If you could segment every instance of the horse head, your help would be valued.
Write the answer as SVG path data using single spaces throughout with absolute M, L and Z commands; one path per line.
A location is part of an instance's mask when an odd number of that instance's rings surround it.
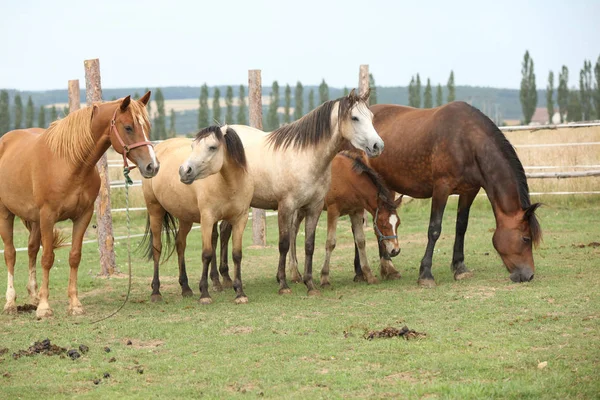
M 348 140 L 353 146 L 364 151 L 368 157 L 375 157 L 381 154 L 384 148 L 384 142 L 376 131 L 373 125 L 373 115 L 368 106 L 368 102 L 370 94 L 370 90 L 358 97 L 353 89 L 349 95 L 340 99 L 338 122 L 342 136 Z
M 205 178 L 220 171 L 223 166 L 225 158 L 225 142 L 224 137 L 227 133 L 227 125 L 221 127 L 217 126 L 212 126 L 201 130 L 191 144 L 192 151 L 190 155 L 179 168 L 180 181 L 185 184 L 192 184 L 195 180 Z
M 386 200 L 379 195 L 378 205 L 374 219 L 374 230 L 378 239 L 378 242 L 384 246 L 385 250 L 389 256 L 394 257 L 400 253 L 400 246 L 398 241 L 397 230 L 401 222 L 398 214 L 397 213 L 397 208 L 401 205 L 402 195 L 394 202 L 393 207 L 387 204 Z

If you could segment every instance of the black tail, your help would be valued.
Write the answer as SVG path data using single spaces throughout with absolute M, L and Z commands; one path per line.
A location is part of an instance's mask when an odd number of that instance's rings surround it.
M 178 230 L 177 221 L 170 213 L 166 212 L 163 218 L 162 231 L 165 233 L 164 237 L 161 255 L 162 262 L 167 261 L 173 253 L 175 249 L 174 243 Z M 144 237 L 143 238 L 138 248 L 144 250 L 144 255 L 148 260 L 152 260 L 153 256 L 153 235 L 150 226 L 150 218 L 148 213 Z

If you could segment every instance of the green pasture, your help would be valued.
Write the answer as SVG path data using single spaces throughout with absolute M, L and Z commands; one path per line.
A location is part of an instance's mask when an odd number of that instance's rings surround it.
M 187 265 L 195 298 L 181 298 L 175 256 L 161 267 L 163 303 L 150 303 L 152 264 L 137 253 L 133 255 L 133 283 L 129 302 L 116 316 L 95 324 L 90 323 L 113 312 L 122 302 L 127 291 L 126 274 L 108 279 L 97 277 L 99 269 L 96 244 L 86 244 L 79 272 L 79 294 L 87 314 L 80 317 L 67 317 L 68 248 L 59 249 L 51 276 L 50 302 L 55 316 L 38 322 L 34 313 L 0 316 L 0 357 L 0 398 L 294 398 L 442 398 L 475 399 L 500 398 L 536 399 L 599 398 L 600 387 L 600 246 L 600 203 L 597 197 L 582 198 L 548 198 L 538 213 L 544 233 L 544 242 L 535 252 L 536 276 L 531 283 L 513 284 L 490 242 L 495 223 L 488 201 L 479 197 L 472 210 L 466 241 L 466 263 L 476 274 L 467 281 L 454 282 L 450 269 L 457 199 L 452 198 L 446 211 L 442 235 L 435 250 L 433 273 L 439 286 L 428 290 L 417 286 L 418 267 L 425 248 L 430 201 L 416 199 L 402 207 L 399 233 L 403 252 L 393 260 L 403 279 L 372 285 L 353 282 L 353 248 L 349 219 L 342 219 L 338 227 L 338 245 L 332 257 L 331 279 L 333 287 L 310 299 L 303 284 L 292 284 L 292 295 L 278 296 L 275 276 L 278 255 L 276 217 L 268 217 L 268 248 L 252 248 L 250 226 L 246 230 L 242 273 L 249 304 L 235 306 L 233 290 L 212 294 L 214 303 L 206 307 L 198 304 L 200 267 L 200 230 L 193 230 L 188 240 Z M 12 354 L 44 338 L 69 349 L 85 344 L 91 350 L 77 359 L 40 355 L 13 359 Z M 366 331 L 405 326 L 427 335 L 420 339 L 386 338 L 364 339 Z M 27 253 L 19 251 L 15 278 L 19 305 L 27 303 Z M 327 220 L 323 215 L 318 226 L 314 276 L 318 280 L 324 253 Z M 367 233 L 369 262 L 379 276 L 376 243 L 370 226 Z M 115 241 L 119 270 L 127 273 L 127 241 Z M 145 225 L 145 211 L 132 213 L 132 233 L 142 233 Z M 126 234 L 124 213 L 114 215 L 115 237 Z M 27 247 L 23 225 L 17 222 L 17 247 Z M 299 259 L 303 264 L 303 234 L 299 239 Z M 95 239 L 94 227 L 90 227 L 86 240 Z M 0 292 L 6 293 L 6 280 L 1 279 Z

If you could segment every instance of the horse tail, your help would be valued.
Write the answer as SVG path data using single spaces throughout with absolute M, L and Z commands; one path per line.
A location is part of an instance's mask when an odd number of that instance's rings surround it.
M 176 237 L 178 230 L 177 221 L 170 213 L 165 212 L 163 219 L 162 230 L 165 234 L 165 239 L 163 243 L 163 247 L 161 254 L 162 262 L 167 261 L 173 253 L 175 249 L 173 243 Z M 148 260 L 152 260 L 154 247 L 153 246 L 153 234 L 150 228 L 150 215 L 147 213 L 147 218 L 145 232 L 142 240 L 138 248 L 144 249 L 144 255 Z
M 63 232 L 56 228 L 54 228 L 53 231 L 53 249 L 57 249 L 66 246 L 67 237 L 63 234 Z M 22 220 L 23 223 L 27 230 L 31 233 L 33 226 L 32 222 L 24 220 Z

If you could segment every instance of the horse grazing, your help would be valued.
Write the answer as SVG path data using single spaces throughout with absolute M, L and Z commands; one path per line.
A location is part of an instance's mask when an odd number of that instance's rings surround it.
M 80 261 L 83 236 L 93 214 L 94 206 L 100 187 L 100 178 L 95 164 L 110 146 L 137 165 L 144 178 L 150 178 L 159 171 L 159 163 L 147 135 L 150 131 L 150 124 L 145 107 L 151 97 L 148 91 L 139 101 L 133 100 L 128 96 L 123 99 L 93 105 L 74 112 L 62 119 L 54 122 L 44 131 L 39 129 L 17 130 L 5 134 L 0 140 L 0 232 L 5 250 L 4 256 L 8 270 L 7 301 L 4 307 L 6 313 L 16 312 L 16 294 L 13 281 L 16 255 L 13 240 L 13 227 L 15 215 L 21 218 L 30 231 L 28 247 L 29 263 L 29 282 L 27 286 L 31 302 L 38 305 L 36 313 L 38 318 L 47 317 L 53 313 L 48 302 L 49 292 L 49 274 L 54 262 L 54 249 L 57 243 L 54 228 L 56 222 L 69 219 L 73 222 L 72 245 L 69 257 L 70 273 L 68 291 L 69 300 L 68 313 L 72 315 L 83 314 L 83 308 L 77 296 L 77 272 Z M 40 243 L 43 247 L 42 260 L 43 273 L 42 286 L 37 299 L 36 264 Z
M 277 275 L 280 295 L 291 292 L 286 280 L 286 258 L 289 250 L 293 216 L 300 209 L 306 216 L 306 228 L 304 282 L 310 295 L 319 294 L 312 280 L 312 259 L 314 251 L 315 229 L 323 207 L 323 202 L 331 181 L 331 162 L 347 140 L 355 147 L 365 151 L 369 157 L 378 156 L 383 150 L 384 144 L 372 125 L 372 114 L 368 108 L 368 93 L 358 97 L 353 90 L 348 96 L 326 102 L 296 121 L 268 134 L 247 126 L 232 126 L 241 137 L 248 159 L 248 170 L 254 184 L 254 193 L 251 206 L 264 209 L 278 209 L 279 241 L 279 261 Z M 221 243 L 230 235 L 222 229 Z
M 169 139 L 156 146 L 156 151 L 162 162 L 162 168 L 154 179 L 142 182 L 143 192 L 148 211 L 148 219 L 145 238 L 148 243 L 147 256 L 154 259 L 154 276 L 152 282 L 152 301 L 163 300 L 160 291 L 159 266 L 162 250 L 161 232 L 164 228 L 167 234 L 167 249 L 174 235 L 179 267 L 179 280 L 184 298 L 194 295 L 188 284 L 185 260 L 186 239 L 194 222 L 202 224 L 202 253 L 203 269 L 199 287 L 201 292 L 200 303 L 209 304 L 212 300 L 209 294 L 207 281 L 208 265 L 213 257 L 214 247 L 211 241 L 213 227 L 220 220 L 228 221 L 233 226 L 233 248 L 232 255 L 235 266 L 233 286 L 236 293 L 235 303 L 245 303 L 249 300 L 243 292 L 241 276 L 242 237 L 248 218 L 248 213 L 253 191 L 253 185 L 246 172 L 246 155 L 239 137 L 231 127 L 212 126 L 201 130 L 193 141 L 182 138 Z M 174 218 L 179 221 L 179 229 L 176 228 Z M 181 183 L 174 179 L 179 174 Z
M 332 163 L 331 172 L 331 185 L 325 199 L 323 209 L 327 211 L 327 230 L 326 253 L 321 275 L 321 287 L 330 286 L 329 277 L 330 257 L 336 245 L 336 229 L 339 216 L 349 215 L 355 244 L 355 257 L 354 261 L 355 273 L 354 281 L 366 281 L 371 284 L 377 282 L 377 278 L 373 274 L 369 266 L 365 246 L 365 237 L 363 227 L 363 218 L 365 209 L 373 216 L 374 224 L 374 232 L 379 244 L 380 254 L 380 274 L 383 279 L 397 279 L 401 276 L 394 268 L 390 258 L 399 254 L 400 249 L 397 237 L 397 229 L 400 224 L 400 219 L 396 212 L 401 203 L 402 197 L 395 201 L 393 193 L 387 188 L 378 174 L 365 164 L 361 155 L 344 151 L 335 156 Z M 304 216 L 300 213 L 293 224 L 289 262 L 292 281 L 298 282 L 302 279 L 297 268 L 296 247 L 296 238 L 300 224 Z
M 455 279 L 462 279 L 473 275 L 464 264 L 464 238 L 467 227 L 470 208 L 480 188 L 484 188 L 494 211 L 496 222 L 493 244 L 509 272 L 512 281 L 521 282 L 533 280 L 535 268 L 532 252 L 532 244 L 538 245 L 541 238 L 541 230 L 534 211 L 541 205 L 530 202 L 529 191 L 524 169 L 513 147 L 493 122 L 477 109 L 463 102 L 453 102 L 440 107 L 429 109 L 422 109 L 393 105 L 375 105 L 370 108 L 374 114 L 374 125 L 386 143 L 386 152 L 380 157 L 371 161 L 370 165 L 381 175 L 392 190 L 417 198 L 432 198 L 427 248 L 421 262 L 418 282 L 423 286 L 436 285 L 431 270 L 434 246 L 441 233 L 442 218 L 448 197 L 452 194 L 459 194 L 454 250 L 451 267 Z

